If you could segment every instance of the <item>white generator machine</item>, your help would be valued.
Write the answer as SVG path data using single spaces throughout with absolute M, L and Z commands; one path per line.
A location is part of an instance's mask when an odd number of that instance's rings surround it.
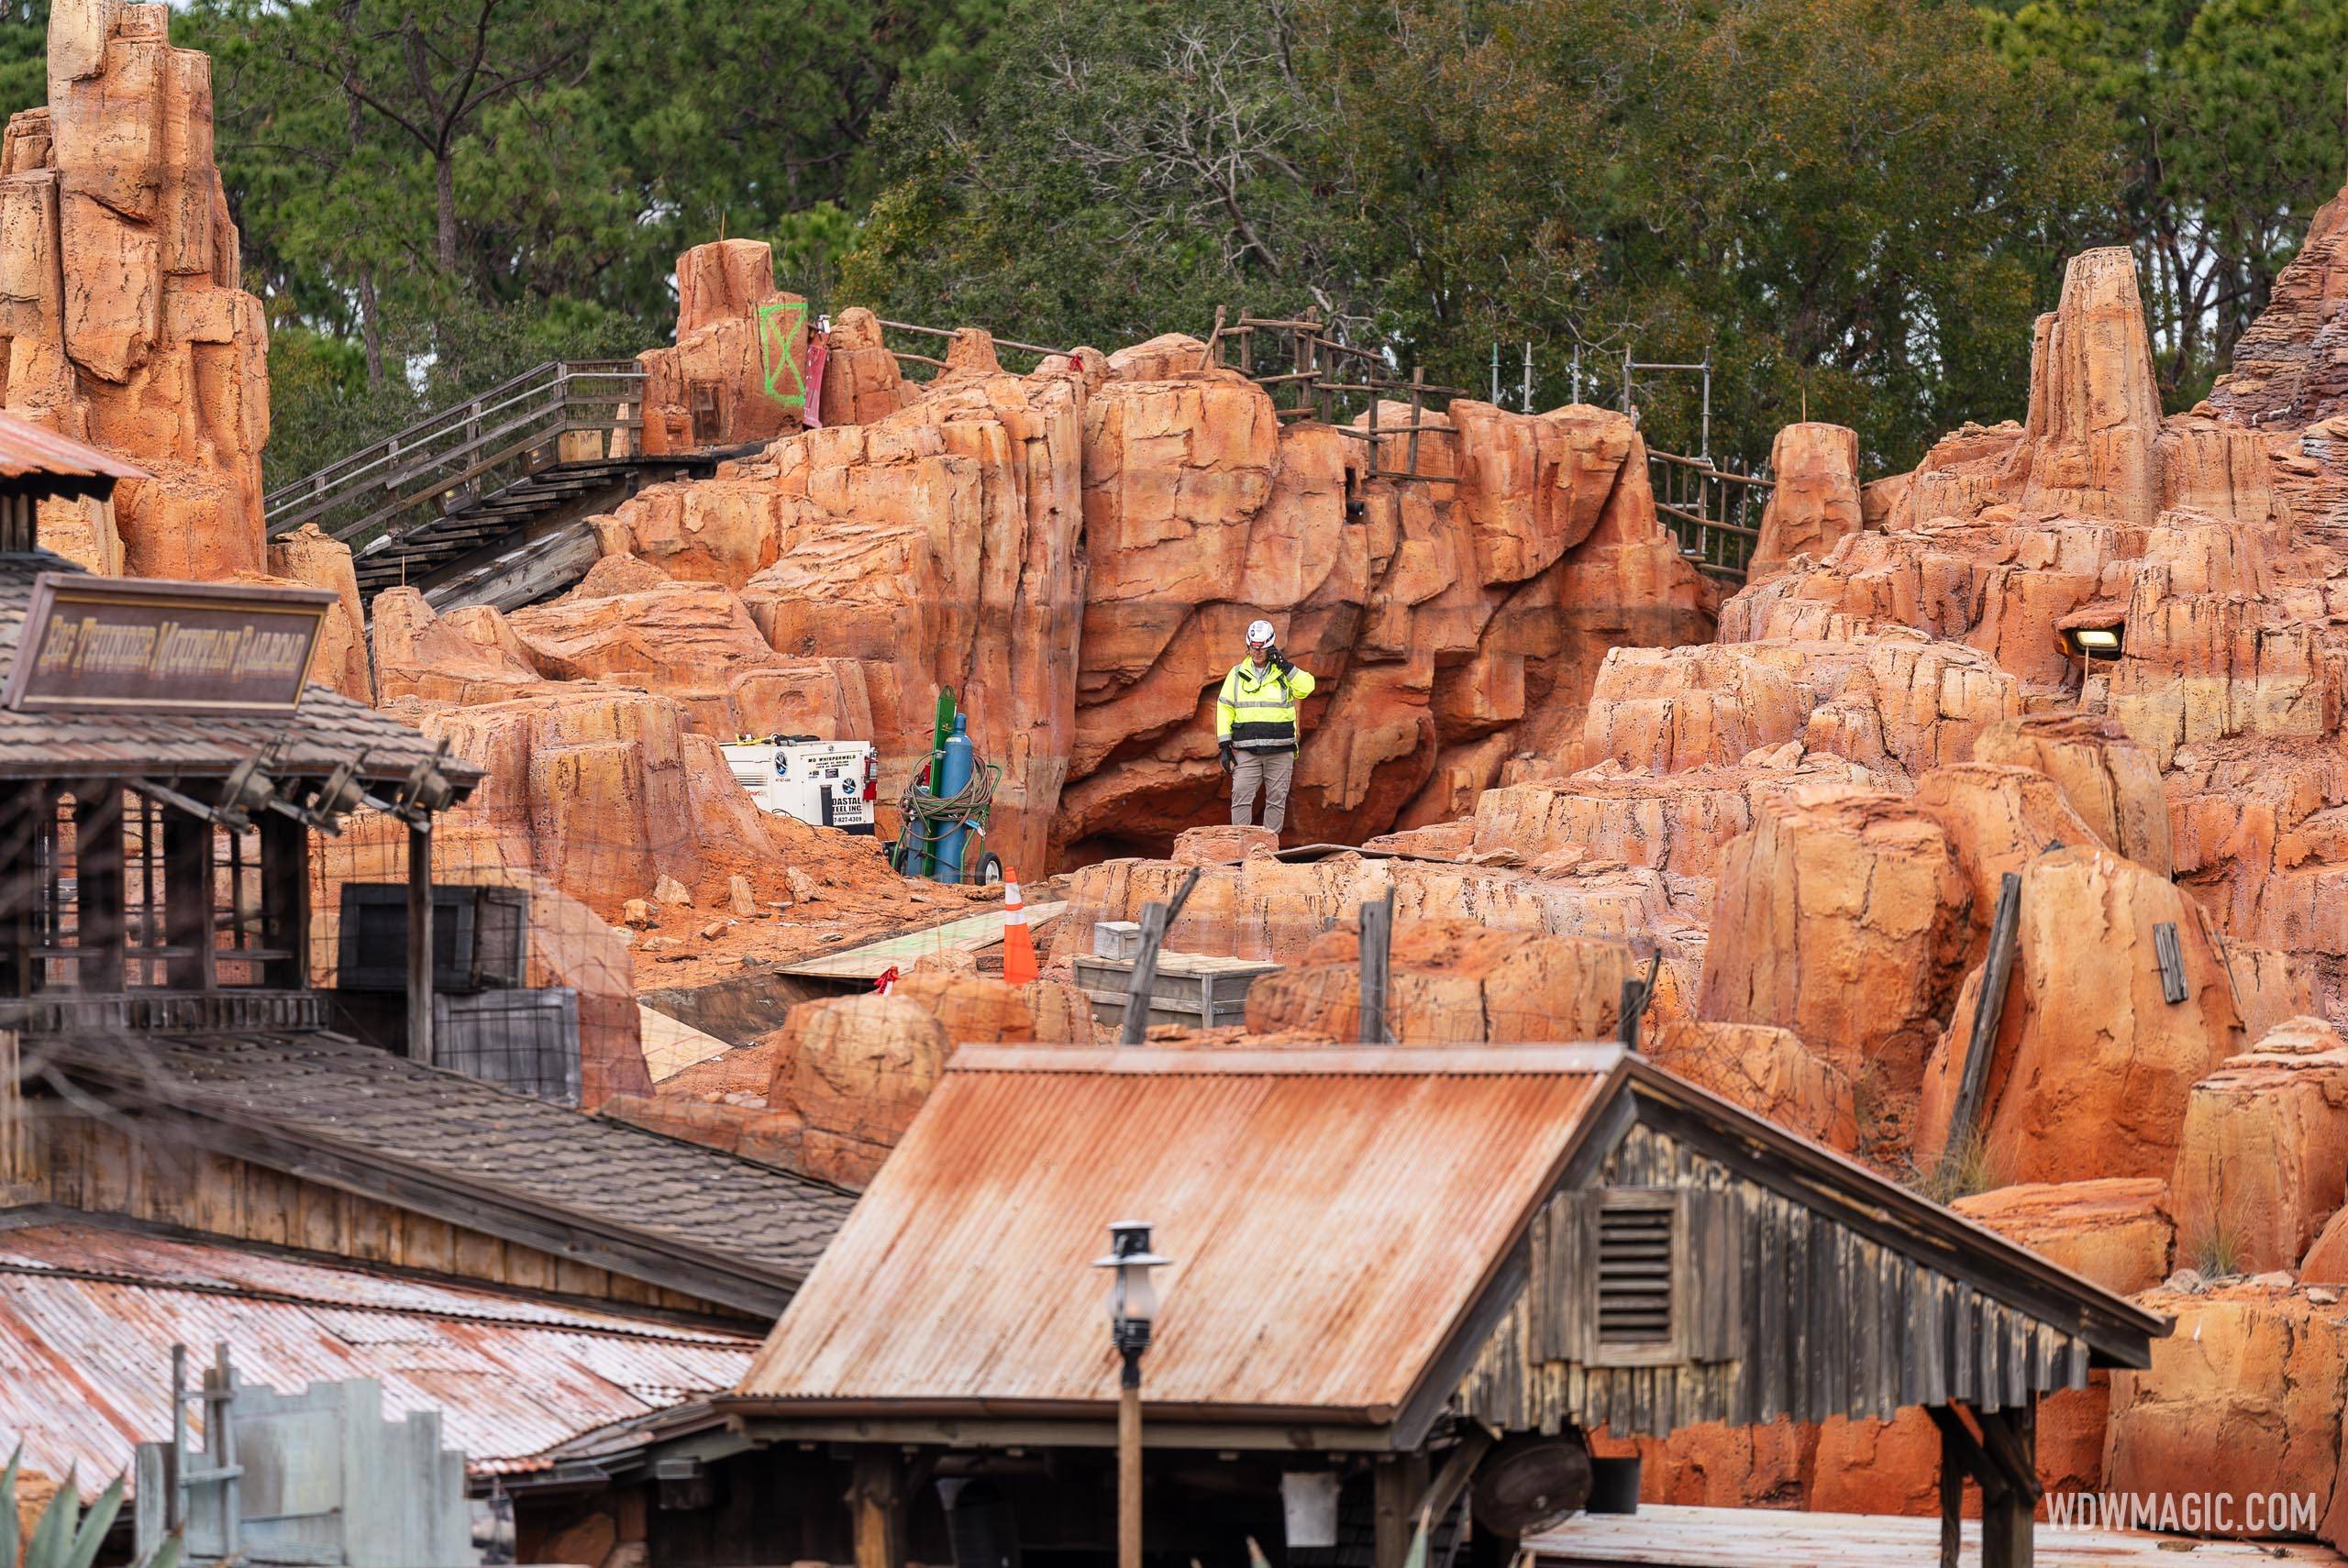
M 874 834 L 878 761 L 872 743 L 861 741 L 826 741 L 812 735 L 777 735 L 760 739 L 745 738 L 721 745 L 733 776 L 763 812 L 792 816 L 807 823 L 867 835 Z

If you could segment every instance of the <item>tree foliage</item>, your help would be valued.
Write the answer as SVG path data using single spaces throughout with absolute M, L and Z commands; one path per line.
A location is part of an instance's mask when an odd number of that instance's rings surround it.
M 1586 399 L 1619 398 L 1622 359 L 1713 364 L 1715 453 L 1755 463 L 1777 425 L 1805 412 L 1859 427 L 1874 464 L 1904 464 L 1952 424 L 2020 410 L 2032 315 L 2052 303 L 2064 257 L 2087 244 L 2128 242 L 2143 260 L 2165 388 L 2176 404 L 2204 391 L 2340 172 L 2348 0 L 801 0 L 792 6 L 621 0 L 184 0 L 173 36 L 213 53 L 223 174 L 273 327 L 275 480 L 553 356 L 631 352 L 669 336 L 675 254 L 722 233 L 772 240 L 786 287 L 940 326 L 976 322 L 1026 340 L 1112 347 L 1164 330 L 1206 331 L 1219 304 L 1280 315 L 1315 307 L 1346 337 L 1451 383 L 1484 388 L 1497 347 L 1511 399 L 1530 342 L 1539 406 L 1565 401 L 1578 357 Z M 0 13 L 0 108 L 39 102 L 44 0 Z M 1662 371 L 1641 378 L 1636 395 L 1658 443 L 1697 445 L 1696 377 Z
M 2010 404 L 2049 275 L 2100 201 L 2109 130 L 2097 105 L 2064 97 L 2050 66 L 2002 64 L 1969 10 L 1900 0 L 1745 0 L 1705 8 L 1641 0 L 1522 0 L 1500 6 L 1415 0 L 1370 9 L 1330 0 L 1219 0 L 1174 14 L 1136 0 L 1043 0 L 1013 19 L 1002 74 L 969 104 L 911 92 L 885 120 L 884 184 L 844 277 L 849 291 L 892 305 L 1109 343 L 1174 326 L 1203 332 L 1217 302 L 1287 311 L 1317 302 L 1357 337 L 1457 384 L 1481 384 L 1495 344 L 1533 341 L 1542 402 L 1563 402 L 1577 345 L 1595 386 L 1617 392 L 1623 349 L 1643 361 L 1715 361 L 1716 422 L 1751 459 L 1801 406 L 1860 425 L 1883 455 L 1908 458 L 1938 428 Z M 1642 389 L 1675 444 L 1699 439 L 1690 378 Z
M 2264 306 L 2276 276 L 2297 248 L 2316 206 L 2341 190 L 2344 75 L 2348 75 L 2348 0 L 2214 0 L 2199 5 L 2165 0 L 2029 0 L 1988 18 L 1992 43 L 2019 69 L 2054 68 L 2059 81 L 2109 108 L 2121 174 L 2111 215 L 2116 235 L 2136 248 L 2148 287 L 2165 390 L 2174 406 L 2194 402 L 2224 368 L 2235 339 Z

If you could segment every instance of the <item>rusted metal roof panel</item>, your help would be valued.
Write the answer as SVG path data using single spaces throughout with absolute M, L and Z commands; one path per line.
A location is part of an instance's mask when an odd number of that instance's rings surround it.
M 1069 1408 L 1113 1403 L 1116 1380 L 1099 1257 L 1113 1220 L 1154 1221 L 1161 1312 L 1144 1375 L 1154 1408 L 1327 1413 L 1332 1419 L 1382 1419 L 1405 1399 L 1490 1276 L 1555 1171 L 1616 1054 L 1596 1048 L 1347 1049 L 1289 1052 L 965 1048 L 759 1354 L 739 1395 L 784 1413 L 874 1402 Z
M 43 474 L 70 478 L 109 478 L 118 480 L 139 480 L 150 477 L 147 471 L 86 444 L 12 415 L 0 414 L 0 476 L 14 478 Z
M 24 1443 L 25 1463 L 59 1478 L 72 1465 L 88 1493 L 127 1468 L 136 1442 L 168 1437 L 171 1346 L 185 1342 L 201 1363 L 226 1342 L 242 1377 L 290 1391 L 314 1381 L 372 1376 L 381 1383 L 388 1417 L 430 1408 L 443 1411 L 448 1438 L 478 1474 L 540 1468 L 542 1452 L 588 1431 L 730 1387 L 740 1376 L 753 1347 L 748 1338 L 520 1298 L 358 1267 L 320 1264 L 227 1244 L 178 1241 L 72 1222 L 0 1231 L 0 1449 Z

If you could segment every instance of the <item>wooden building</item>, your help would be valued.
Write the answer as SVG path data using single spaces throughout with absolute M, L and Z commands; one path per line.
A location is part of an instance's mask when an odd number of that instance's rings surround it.
M 42 1298 L 48 1339 L 16 1329 L 6 1282 L 50 1265 L 0 1262 L 0 1362 L 54 1370 L 60 1378 L 0 1377 L 0 1444 L 73 1428 L 62 1452 L 104 1480 L 92 1456 L 168 1433 L 166 1322 L 216 1324 L 252 1375 L 294 1380 L 352 1367 L 370 1322 L 451 1288 L 482 1326 L 434 1388 L 504 1441 L 545 1442 L 547 1419 L 512 1417 L 512 1393 L 472 1375 L 569 1321 L 612 1341 L 602 1365 L 634 1367 L 606 1383 L 657 1387 L 673 1347 L 622 1357 L 623 1343 L 690 1342 L 702 1372 L 748 1350 L 791 1298 L 854 1201 L 825 1184 L 515 1093 L 334 1033 L 312 975 L 310 844 L 317 824 L 352 812 L 388 812 L 419 835 L 479 778 L 407 725 L 304 679 L 327 595 L 306 590 L 100 579 L 39 547 L 29 521 L 0 548 L 0 1205 L 6 1254 L 77 1237 L 125 1302 L 211 1294 L 216 1311 L 138 1308 L 139 1332 L 71 1292 Z M 113 1399 L 116 1428 L 60 1409 L 60 1387 L 151 1389 L 161 1430 L 135 1431 L 138 1398 Z M 41 474 L 14 463 L 19 426 L 0 416 L 0 522 L 8 494 L 48 495 Z M 338 1336 L 220 1305 L 241 1297 L 324 1312 Z M 578 1399 L 577 1430 L 640 1408 L 604 1391 Z M 430 977 L 428 922 L 408 926 L 407 973 Z M 584 1503 L 551 1493 L 526 1543 Z M 540 1469 L 528 1455 L 499 1451 L 501 1466 Z M 563 1364 L 541 1344 L 532 1365 Z
M 1518 1530 L 1589 1490 L 1585 1432 L 1658 1437 L 1696 1422 L 1878 1417 L 1922 1405 L 1943 1424 L 1951 1520 L 1965 1477 L 1985 1487 L 1989 1563 L 2029 1562 L 2036 1402 L 2104 1367 L 2143 1367 L 2165 1322 L 1862 1168 L 1610 1046 L 1281 1051 L 965 1047 L 725 1408 L 756 1443 L 832 1445 L 852 1456 L 858 1568 L 940 1561 L 957 1532 L 1069 1562 L 1108 1561 L 1117 1363 L 1094 1269 L 1112 1220 L 1148 1220 L 1162 1268 L 1156 1339 L 1142 1362 L 1148 1556 L 1158 1564 L 1235 1565 L 1283 1541 L 1284 1497 L 1335 1496 L 1335 1533 L 1290 1549 L 1285 1562 L 1399 1567 L 1420 1527 L 1453 1540 L 1465 1516 L 1474 1561 L 1503 1562 Z M 949 1518 L 940 1497 L 984 1507 L 984 1520 Z

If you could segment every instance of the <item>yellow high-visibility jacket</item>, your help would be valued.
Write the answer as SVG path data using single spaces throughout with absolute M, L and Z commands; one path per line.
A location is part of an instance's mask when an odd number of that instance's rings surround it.
M 1315 690 L 1314 677 L 1299 667 L 1284 677 L 1275 666 L 1267 664 L 1259 672 L 1251 659 L 1244 658 L 1228 672 L 1221 688 L 1216 711 L 1218 742 L 1231 742 L 1237 750 L 1273 751 L 1296 748 L 1299 744 L 1298 708 Z

